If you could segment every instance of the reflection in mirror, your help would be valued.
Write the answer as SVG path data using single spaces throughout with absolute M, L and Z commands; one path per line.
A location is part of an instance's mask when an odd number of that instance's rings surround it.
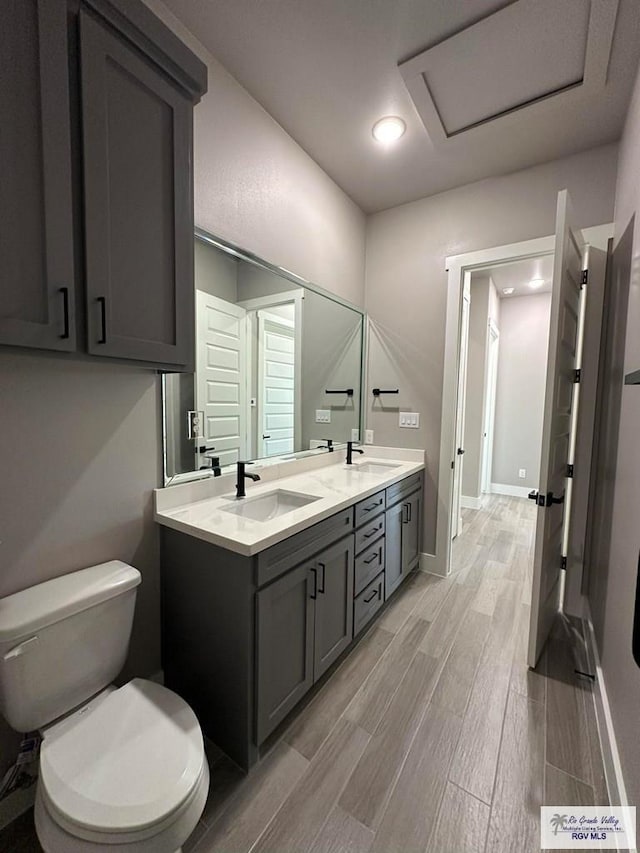
M 277 457 L 280 461 L 327 445 L 328 438 L 338 445 L 360 435 L 363 329 L 363 313 L 289 274 L 200 232 L 195 239 L 196 374 L 167 374 L 163 379 L 165 482 L 191 475 L 219 474 L 222 468 L 243 459 Z

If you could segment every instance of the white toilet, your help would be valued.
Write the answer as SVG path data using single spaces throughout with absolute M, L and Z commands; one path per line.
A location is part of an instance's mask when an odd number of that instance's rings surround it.
M 97 853 L 112 848 L 125 853 L 175 853 L 188 838 L 202 815 L 208 791 L 209 774 L 200 727 L 192 710 L 177 694 L 155 683 L 137 678 L 118 689 L 110 684 L 122 667 L 127 653 L 140 574 L 136 569 L 116 560 L 53 579 L 0 600 L 0 712 L 17 732 L 40 730 L 43 737 L 35 812 L 36 831 L 45 853 Z

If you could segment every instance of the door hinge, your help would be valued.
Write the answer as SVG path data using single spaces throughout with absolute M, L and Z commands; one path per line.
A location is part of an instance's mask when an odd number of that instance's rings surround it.
M 588 281 L 588 270 L 584 270 L 582 271 L 581 282 L 581 286 L 587 285 Z
M 561 568 L 562 570 L 566 570 L 567 568 L 567 557 L 565 556 L 563 556 L 561 560 Z
M 579 384 L 581 381 L 581 376 L 582 372 L 581 369 L 575 369 L 574 372 L 574 379 L 573 377 L 574 384 Z
M 567 475 L 566 473 L 567 478 L 573 478 L 574 476 L 574 465 L 572 464 L 567 464 Z

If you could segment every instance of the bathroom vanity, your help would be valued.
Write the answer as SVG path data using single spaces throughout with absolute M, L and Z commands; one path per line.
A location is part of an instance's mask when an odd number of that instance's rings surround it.
M 420 563 L 424 457 L 420 451 L 397 451 L 399 459 L 388 458 L 366 458 L 348 467 L 342 451 L 260 470 L 262 482 L 248 485 L 246 499 L 230 496 L 233 479 L 228 477 L 156 491 L 156 519 L 161 525 L 163 624 L 163 665 L 166 685 L 184 697 L 195 710 L 205 733 L 246 770 L 258 760 L 261 745 L 312 688 L 363 634 L 395 590 Z

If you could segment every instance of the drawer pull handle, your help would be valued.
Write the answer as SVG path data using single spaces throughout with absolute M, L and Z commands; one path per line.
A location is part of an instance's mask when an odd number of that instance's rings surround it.
M 371 592 L 371 593 L 368 597 L 363 600 L 364 603 L 369 603 L 377 597 L 378 597 L 378 590 L 376 589 Z
M 378 526 L 369 532 L 365 534 L 364 534 L 363 538 L 366 539 L 370 538 L 374 535 L 381 530 L 381 525 L 378 525 Z
M 382 502 L 382 499 L 379 499 L 378 501 L 365 507 L 364 506 L 362 512 L 368 512 L 373 510 L 380 506 Z
M 377 560 L 379 556 L 378 553 L 374 553 L 369 559 L 363 561 L 367 566 L 376 560 Z

